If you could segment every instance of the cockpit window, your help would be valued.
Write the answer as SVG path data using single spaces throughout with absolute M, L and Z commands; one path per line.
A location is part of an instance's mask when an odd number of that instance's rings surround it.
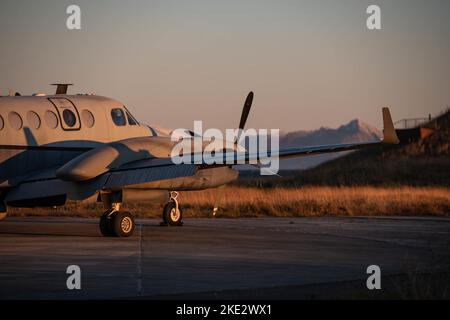
M 126 114 L 129 126 L 130 125 L 139 125 L 139 123 L 136 119 L 126 107 L 124 105 L 124 107 Z
M 130 113 L 127 111 L 126 113 L 129 126 L 130 125 L 136 125 L 138 124 L 136 120 L 132 117 Z
M 123 110 L 119 108 L 116 108 L 111 110 L 111 116 L 113 121 L 115 125 L 120 126 L 124 126 L 126 125 L 126 121 L 124 112 Z

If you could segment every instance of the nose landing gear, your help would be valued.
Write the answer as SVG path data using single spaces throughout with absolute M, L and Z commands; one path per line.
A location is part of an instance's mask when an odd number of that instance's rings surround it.
M 162 218 L 163 222 L 160 224 L 163 226 L 181 226 L 183 225 L 182 216 L 182 211 L 181 207 L 180 207 L 177 199 L 179 194 L 175 191 L 171 191 L 173 192 L 170 192 L 170 199 L 168 203 L 164 206 L 162 214 Z

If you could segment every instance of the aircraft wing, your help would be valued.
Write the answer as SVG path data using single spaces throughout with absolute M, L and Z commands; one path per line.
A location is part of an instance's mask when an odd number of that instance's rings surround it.
M 67 194 L 69 199 L 80 200 L 87 198 L 95 194 L 98 190 L 109 189 L 118 189 L 129 186 L 155 181 L 182 177 L 186 177 L 194 175 L 197 169 L 197 165 L 174 165 L 169 158 L 165 159 L 159 159 L 153 158 L 151 159 L 141 160 L 126 164 L 102 174 L 95 178 L 85 181 L 66 181 L 58 178 L 55 174 L 56 168 L 30 175 L 8 191 L 6 198 L 7 203 L 24 199 L 31 199 L 44 198 Z
M 231 151 L 227 152 L 217 152 L 213 155 L 209 154 L 203 154 L 202 157 L 194 154 L 188 156 L 185 163 L 195 163 L 201 165 L 206 165 L 215 163 L 223 163 L 228 165 L 249 164 L 255 164 L 259 161 L 276 157 L 282 160 L 290 158 L 307 156 L 326 153 L 330 153 L 354 150 L 381 145 L 398 144 L 399 142 L 391 117 L 388 107 L 382 109 L 383 119 L 383 139 L 377 142 L 364 142 L 340 144 L 312 146 L 297 147 L 282 149 L 277 153 L 268 151 L 263 154 L 244 152 L 235 152 Z

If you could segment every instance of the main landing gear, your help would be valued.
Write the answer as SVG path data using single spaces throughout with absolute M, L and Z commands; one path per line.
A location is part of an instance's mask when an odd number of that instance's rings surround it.
M 120 204 L 114 204 L 111 209 L 104 212 L 100 219 L 100 230 L 103 236 L 110 237 L 130 237 L 133 233 L 135 226 L 134 218 L 130 212 L 126 211 L 120 211 Z
M 163 209 L 162 217 L 163 223 L 162 221 L 161 226 L 181 226 L 183 225 L 182 216 L 182 211 L 181 207 L 180 207 L 177 199 L 178 197 L 178 192 L 174 191 L 170 192 L 170 197 L 169 202 L 167 202 Z
M 135 222 L 131 212 L 120 210 L 122 199 L 120 193 L 104 193 L 99 195 L 101 200 L 104 204 L 105 208 L 108 208 L 101 216 L 99 224 L 101 234 L 106 237 L 129 237 L 133 234 L 135 227 Z M 183 226 L 182 215 L 182 210 L 178 202 L 178 192 L 171 191 L 169 200 L 163 208 L 161 226 Z

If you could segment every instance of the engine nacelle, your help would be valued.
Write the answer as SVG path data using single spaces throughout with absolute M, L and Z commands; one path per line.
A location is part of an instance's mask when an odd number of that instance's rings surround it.
M 89 151 L 71 160 L 56 171 L 57 178 L 69 181 L 82 181 L 94 178 L 110 170 L 130 162 L 140 160 L 156 157 L 157 158 L 170 157 L 173 143 L 170 139 L 162 137 L 143 137 L 127 139 L 117 142 L 109 143 Z
M 150 201 L 156 203 L 167 203 L 170 197 L 169 192 L 164 190 L 156 190 L 134 189 L 123 189 L 122 192 L 122 201 L 125 203 L 129 203 L 135 201 Z
M 239 172 L 229 167 L 223 166 L 224 167 L 209 168 L 198 170 L 194 176 L 182 177 L 164 180 L 154 181 L 133 186 L 135 188 L 166 190 L 186 191 L 195 190 L 201 190 L 218 187 L 234 181 L 238 178 Z

